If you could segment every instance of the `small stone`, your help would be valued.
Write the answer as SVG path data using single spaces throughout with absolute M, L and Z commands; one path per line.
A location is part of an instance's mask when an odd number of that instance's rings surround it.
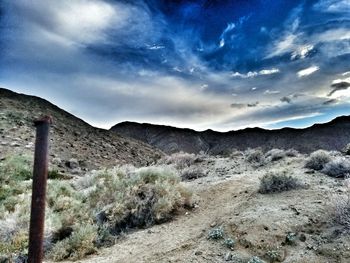
M 13 142 L 9 145 L 11 146 L 14 147 L 18 147 L 21 145 L 17 142 Z
M 305 242 L 306 240 L 306 235 L 303 233 L 301 233 L 299 237 L 299 239 L 301 242 Z
M 201 251 L 196 251 L 195 254 L 197 256 L 202 255 L 204 253 Z
M 232 259 L 232 255 L 231 252 L 227 252 L 224 257 L 225 261 L 230 261 Z
M 215 221 L 211 223 L 210 226 L 211 227 L 215 227 L 217 224 Z
M 66 166 L 71 169 L 75 169 L 79 167 L 79 164 L 77 159 L 73 158 L 72 158 L 64 164 L 66 165 Z

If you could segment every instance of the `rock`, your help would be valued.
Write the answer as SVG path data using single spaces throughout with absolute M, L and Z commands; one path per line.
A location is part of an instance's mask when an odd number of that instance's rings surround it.
M 197 256 L 202 255 L 204 253 L 201 251 L 196 251 L 195 254 Z
M 77 159 L 73 158 L 71 158 L 68 162 L 67 160 L 65 164 L 68 168 L 72 169 L 75 169 L 79 167 L 79 164 Z
M 306 235 L 303 233 L 301 233 L 299 237 L 299 239 L 301 242 L 305 242 L 306 240 Z
M 226 261 L 230 261 L 232 259 L 232 255 L 231 252 L 227 252 L 224 257 L 225 262 Z
M 60 158 L 56 157 L 52 159 L 52 163 L 58 165 L 62 163 L 62 160 Z

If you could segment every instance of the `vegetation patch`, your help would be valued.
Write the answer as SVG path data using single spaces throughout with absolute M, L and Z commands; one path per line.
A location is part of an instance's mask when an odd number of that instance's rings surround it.
M 271 161 L 277 161 L 282 159 L 286 157 L 286 154 L 284 150 L 278 149 L 273 149 L 269 151 L 266 154 L 266 158 Z
M 185 207 L 191 207 L 191 193 L 181 185 L 180 177 L 174 169 L 167 167 L 158 167 L 136 168 L 129 166 L 106 170 L 96 171 L 74 180 L 65 180 L 49 179 L 48 184 L 45 230 L 45 246 L 46 256 L 50 257 L 55 260 L 71 259 L 76 260 L 95 252 L 98 247 L 112 244 L 118 234 L 134 228 L 143 228 L 170 220 L 177 212 Z M 26 162 L 16 157 L 15 167 L 10 159 L 6 159 L 5 163 L 1 163 L 0 186 L 0 256 L 5 256 L 13 259 L 13 255 L 27 254 L 31 187 L 31 183 L 24 174 Z M 51 176 L 56 179 L 59 176 Z
M 180 153 L 175 153 L 171 155 L 166 156 L 159 160 L 159 164 L 163 164 L 172 165 L 177 169 L 181 170 L 182 169 L 189 167 L 194 164 L 197 163 L 201 162 L 203 160 L 201 157 L 194 154 L 189 153 L 179 152 Z
M 181 176 L 182 180 L 192 180 L 207 176 L 206 175 L 206 173 L 204 169 L 199 167 L 192 166 L 187 168 L 186 168 L 181 171 Z
M 260 182 L 259 193 L 264 194 L 277 193 L 285 191 L 302 188 L 303 186 L 299 181 L 299 180 L 291 176 L 287 175 L 287 171 L 283 171 L 279 172 L 271 172 L 264 175 L 260 180 Z
M 311 169 L 316 170 L 318 171 L 323 169 L 326 164 L 332 160 L 331 156 L 330 155 L 327 151 L 322 150 L 318 150 L 312 153 L 311 153 L 310 157 L 306 160 L 305 167 Z
M 254 165 L 259 166 L 263 165 L 265 162 L 265 158 L 264 154 L 261 149 L 249 149 L 245 151 L 245 157 L 246 161 Z
M 321 172 L 329 176 L 337 178 L 344 178 L 349 176 L 350 174 L 350 161 L 347 159 L 343 157 L 338 157 L 324 165 L 324 166 Z

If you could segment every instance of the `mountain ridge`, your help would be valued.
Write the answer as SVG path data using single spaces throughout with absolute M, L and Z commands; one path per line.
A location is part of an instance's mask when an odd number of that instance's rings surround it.
M 172 153 L 178 151 L 182 151 L 194 153 L 201 151 L 209 152 L 215 154 L 225 153 L 230 151 L 234 148 L 240 150 L 244 150 L 248 148 L 262 147 L 265 151 L 274 148 L 293 148 L 302 152 L 308 153 L 318 149 L 333 150 L 341 150 L 350 140 L 350 116 L 339 116 L 328 122 L 324 123 L 316 123 L 306 128 L 296 128 L 286 127 L 279 129 L 266 129 L 258 127 L 222 132 L 211 130 L 197 131 L 186 128 L 180 128 L 164 125 L 157 125 L 145 123 L 128 122 L 122 122 L 115 125 L 109 129 L 125 136 L 140 140 L 150 144 L 158 148 L 167 153 Z M 190 138 L 184 141 L 180 139 L 185 135 Z M 194 145 L 191 148 L 189 140 L 192 140 Z

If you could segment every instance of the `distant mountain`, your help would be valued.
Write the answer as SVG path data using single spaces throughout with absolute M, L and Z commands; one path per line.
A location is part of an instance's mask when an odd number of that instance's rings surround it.
M 6 89 L 0 88 L 0 160 L 15 153 L 26 153 L 32 155 L 34 150 L 35 132 L 33 125 L 33 120 L 42 115 L 52 115 L 54 122 L 51 129 L 51 139 L 50 152 L 51 168 L 57 169 L 63 173 L 78 172 L 87 169 L 93 169 L 112 166 L 129 163 L 139 166 L 151 163 L 164 153 L 147 144 L 133 139 L 123 137 L 113 132 L 93 127 L 80 119 L 45 100 L 38 97 L 19 94 Z
M 286 149 L 293 148 L 304 153 L 308 153 L 318 149 L 333 150 L 341 150 L 346 144 L 350 142 L 350 116 L 342 116 L 323 124 L 316 124 L 310 127 L 303 129 L 286 128 L 274 130 L 268 130 L 260 128 L 248 128 L 241 130 L 225 132 L 219 132 L 208 130 L 200 132 L 189 129 L 183 129 L 167 126 L 147 124 L 142 124 L 131 122 L 122 122 L 112 127 L 111 130 L 124 136 L 136 139 L 147 143 L 158 148 L 167 153 L 182 151 L 193 153 L 197 153 L 203 151 L 215 154 L 225 153 L 229 152 L 233 149 L 244 150 L 248 148 L 253 148 L 260 147 L 264 150 L 268 150 L 274 148 Z

